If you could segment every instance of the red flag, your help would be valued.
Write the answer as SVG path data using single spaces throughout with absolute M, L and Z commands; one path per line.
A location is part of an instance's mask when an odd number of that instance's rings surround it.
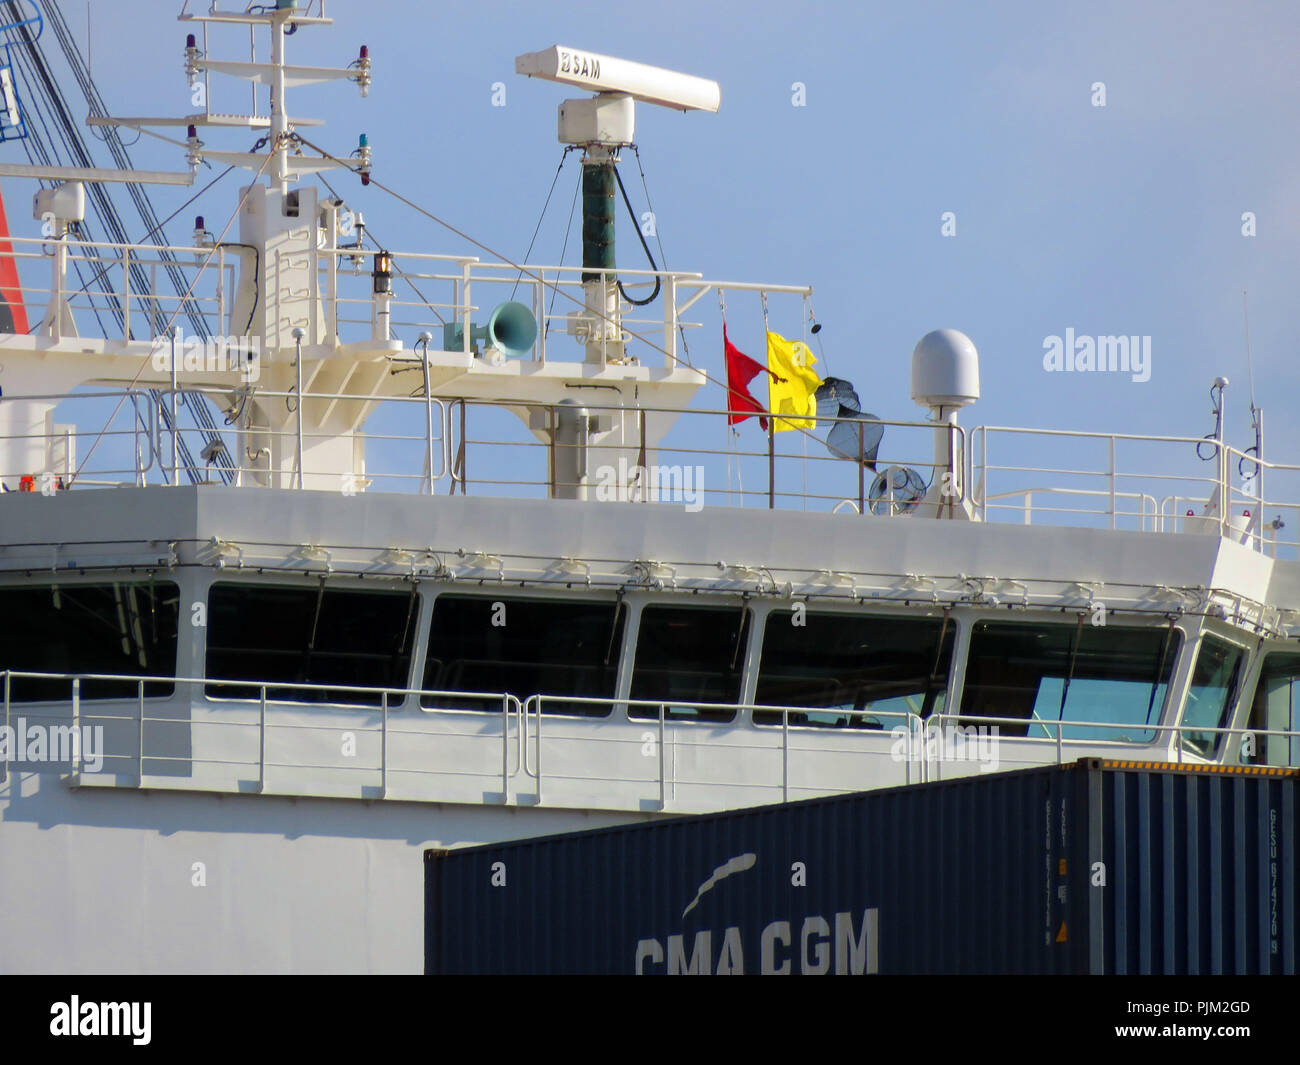
M 743 421 L 753 414 L 759 414 L 760 427 L 766 432 L 767 427 L 766 410 L 750 393 L 747 386 L 758 373 L 771 371 L 743 353 L 730 342 L 724 321 L 724 345 L 727 369 L 728 405 L 728 424 L 733 425 Z

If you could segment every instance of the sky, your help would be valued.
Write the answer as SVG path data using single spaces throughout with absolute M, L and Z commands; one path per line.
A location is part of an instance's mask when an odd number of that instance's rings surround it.
M 328 119 L 311 137 L 343 155 L 367 132 L 378 178 L 505 255 L 523 257 L 560 159 L 554 108 L 574 91 L 514 74 L 514 56 L 560 43 L 713 78 L 722 86 L 717 115 L 638 106 L 636 136 L 668 266 L 718 279 L 813 286 L 824 371 L 854 382 L 866 408 L 885 418 L 918 419 L 924 414 L 909 398 L 911 348 L 926 331 L 961 329 L 980 350 L 982 395 L 963 423 L 1202 436 L 1213 428 L 1208 389 L 1217 374 L 1229 377 L 1224 431 L 1239 449 L 1252 443 L 1242 291 L 1248 292 L 1254 395 L 1266 414 L 1265 458 L 1300 464 L 1294 287 L 1300 260 L 1300 107 L 1295 58 L 1300 52 L 1300 6 L 1288 2 L 889 3 L 537 3 L 326 0 L 334 29 L 304 29 L 291 38 L 293 62 L 344 66 L 365 42 L 374 61 L 374 88 L 364 101 L 349 83 L 291 93 L 294 111 Z M 92 72 L 109 107 L 119 114 L 179 114 L 191 109 L 180 60 L 185 31 L 172 0 L 90 0 Z M 1045 371 L 1045 342 L 1067 333 L 1150 337 L 1150 375 Z M 345 196 L 393 251 L 476 252 L 462 240 L 345 175 Z M 577 169 L 570 159 L 540 229 L 532 261 L 558 261 Z M 723 376 L 718 309 L 704 300 L 690 342 L 694 363 Z M 728 300 L 731 339 L 760 358 L 764 340 L 757 298 Z M 180 151 L 143 142 L 132 149 L 138 166 L 181 167 Z M 620 208 L 619 264 L 643 267 L 639 245 Z M 248 90 L 233 83 L 213 90 L 213 110 L 246 110 Z M 797 335 L 804 324 L 793 301 L 775 309 L 771 328 Z M 65 0 L 64 12 L 85 46 L 87 4 Z M 209 228 L 235 205 L 229 188 L 205 205 Z M 163 188 L 152 193 L 160 215 L 180 204 L 190 192 Z M 644 198 L 633 159 L 622 168 L 638 211 Z M 241 58 L 237 33 L 212 51 Z M 722 406 L 722 390 L 710 385 L 699 405 Z M 26 212 L 10 208 L 11 225 L 21 233 Z M 176 224 L 171 239 L 186 242 L 189 224 Z

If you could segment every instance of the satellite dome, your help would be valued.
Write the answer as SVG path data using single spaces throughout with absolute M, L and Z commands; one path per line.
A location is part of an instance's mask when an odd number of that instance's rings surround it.
M 971 339 L 957 330 L 942 329 L 929 332 L 917 343 L 912 356 L 912 399 L 923 407 L 962 407 L 970 405 L 980 397 L 978 353 Z

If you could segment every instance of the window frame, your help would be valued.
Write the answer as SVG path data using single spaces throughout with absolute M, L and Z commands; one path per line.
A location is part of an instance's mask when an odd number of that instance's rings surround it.
M 259 687 L 266 686 L 267 702 L 306 708 L 325 709 L 336 707 L 349 709 L 383 710 L 384 694 L 388 693 L 387 711 L 399 711 L 405 708 L 410 697 L 411 683 L 420 645 L 426 596 L 417 583 L 406 588 L 385 582 L 330 578 L 325 581 L 324 592 L 363 593 L 415 599 L 415 605 L 409 614 L 409 637 L 411 644 L 404 686 L 317 685 L 327 689 L 362 688 L 343 692 L 344 701 L 285 698 L 282 693 L 287 687 L 291 694 L 296 691 L 289 685 L 307 682 L 235 680 L 211 677 L 208 671 L 211 641 L 212 594 L 219 587 L 261 588 L 308 592 L 317 592 L 316 578 L 311 582 L 294 583 L 283 580 L 253 580 L 219 577 L 209 582 L 202 592 L 208 623 L 203 630 L 200 683 L 203 696 L 209 703 L 257 703 L 260 699 Z M 222 686 L 252 693 L 247 695 L 211 690 Z M 375 701 L 357 701 L 364 691 L 374 691 Z
M 703 598 L 679 596 L 671 598 L 658 597 L 641 600 L 636 604 L 635 626 L 629 625 L 626 635 L 626 678 L 620 694 L 624 720 L 633 725 L 642 727 L 660 721 L 658 713 L 642 715 L 633 713 L 637 708 L 633 703 L 661 702 L 665 705 L 664 723 L 701 727 L 735 727 L 749 724 L 746 716 L 741 713 L 753 663 L 755 633 L 760 619 L 760 612 L 751 601 L 738 597 L 713 597 Z M 729 612 L 742 614 L 741 631 L 738 635 L 739 655 L 737 694 L 735 701 L 719 703 L 693 702 L 690 706 L 709 708 L 718 712 L 718 717 L 702 718 L 670 713 L 672 705 L 689 705 L 685 701 L 637 699 L 632 693 L 635 682 L 643 620 L 647 611 L 656 609 Z
M 49 581 L 32 581 L 0 584 L 0 595 L 9 591 L 51 591 L 56 587 L 63 591 L 73 591 L 79 588 L 103 588 L 118 585 L 138 587 L 172 588 L 176 599 L 176 630 L 170 670 L 163 673 L 131 674 L 102 674 L 83 670 L 61 671 L 71 676 L 120 676 L 121 680 L 88 682 L 92 684 L 135 684 L 135 690 L 128 694 L 116 695 L 86 694 L 86 684 L 81 685 L 78 702 L 97 704 L 126 701 L 137 702 L 140 697 L 139 681 L 144 678 L 161 677 L 165 679 L 145 682 L 144 700 L 154 702 L 175 698 L 180 682 L 179 669 L 184 648 L 182 638 L 184 631 L 182 602 L 183 592 L 181 581 L 173 574 L 152 578 L 132 572 L 82 573 L 71 579 L 59 579 L 60 575 Z M 20 699 L 12 694 L 12 685 L 26 680 L 30 683 L 42 683 L 34 678 L 11 678 L 10 706 L 44 706 L 73 703 L 72 694 L 54 699 Z M 0 701 L 3 701 L 4 682 L 0 679 Z M 16 673 L 40 671 L 13 669 Z
M 940 633 L 945 617 L 952 636 L 942 636 L 940 640 L 950 640 L 951 648 L 946 669 L 942 672 L 944 705 L 918 720 L 929 721 L 936 715 L 945 713 L 951 706 L 956 672 L 959 662 L 964 662 L 965 635 L 971 626 L 955 610 L 927 609 L 923 611 L 866 609 L 831 603 L 813 605 L 808 603 L 807 614 L 902 621 L 935 621 L 940 623 Z M 752 666 L 751 707 L 747 715 L 750 724 L 757 729 L 779 729 L 783 727 L 870 735 L 877 734 L 889 735 L 891 728 L 904 724 L 903 720 L 896 720 L 893 725 L 883 724 L 880 729 L 793 721 L 760 722 L 755 715 L 765 712 L 780 713 L 779 707 L 786 704 L 760 704 L 758 700 L 758 686 L 762 673 L 764 648 L 768 624 L 773 615 L 791 612 L 791 607 L 775 604 L 763 613 L 760 629 L 756 632 Z M 807 706 L 800 708 L 799 712 L 846 713 L 835 708 Z M 859 716 L 868 717 L 870 711 L 858 711 Z M 797 712 L 791 708 L 789 717 Z
M 1255 714 L 1270 659 L 1292 659 L 1297 661 L 1297 671 L 1291 675 L 1294 680 L 1292 696 L 1290 726 L 1282 731 L 1300 732 L 1300 699 L 1296 699 L 1294 688 L 1300 687 L 1300 644 L 1293 642 L 1271 641 L 1261 646 L 1248 678 L 1249 699 L 1242 698 L 1239 703 L 1242 713 L 1240 724 L 1244 734 L 1256 735 L 1267 728 L 1264 723 L 1256 724 Z M 1300 763 L 1292 760 L 1292 749 L 1300 757 L 1300 737 L 1265 737 L 1259 740 L 1257 754 L 1264 749 L 1263 744 L 1282 743 L 1288 748 L 1286 760 L 1278 764 L 1257 757 L 1246 760 L 1242 756 L 1240 739 L 1232 753 L 1236 764 L 1255 766 L 1293 767 Z M 1287 676 L 1282 672 L 1277 676 Z
M 1160 736 L 1173 712 L 1176 693 L 1181 707 L 1183 689 L 1180 680 L 1188 647 L 1200 647 L 1195 634 L 1162 616 L 1159 621 L 1148 621 L 1138 617 L 1125 618 L 1120 623 L 1096 627 L 1111 630 L 1151 630 L 1166 635 L 1172 631 L 1175 638 L 1174 646 L 1166 651 L 1170 661 L 1164 692 L 1158 703 L 1151 707 L 1149 722 L 1061 720 L 1061 743 L 1113 745 L 1128 748 L 1150 746 L 1161 743 Z M 1070 629 L 1080 625 L 1079 620 L 1057 613 L 1006 618 L 982 611 L 968 622 L 965 642 L 958 650 L 961 661 L 960 689 L 952 710 L 944 715 L 959 726 L 972 717 L 967 705 L 970 692 L 972 650 L 981 626 L 991 624 L 1021 627 L 1028 629 Z M 1032 705 L 1028 717 L 1012 719 L 1009 715 L 979 714 L 979 718 L 998 716 L 997 728 L 1005 729 L 1011 720 L 1025 723 L 1025 735 L 1002 735 L 1005 740 L 1054 744 L 1058 742 L 1054 727 L 1059 720 L 1034 717 Z M 1073 737 L 1065 734 L 1069 728 L 1085 729 L 1102 725 L 1129 725 L 1151 735 L 1146 739 L 1121 738 L 1122 734 L 1118 728 L 1101 730 L 1116 738 Z M 1036 726 L 1048 733 L 1040 737 L 1029 733 Z M 1085 610 L 1082 614 L 1084 626 L 1090 626 Z M 982 721 L 970 721 L 969 724 L 989 724 Z
M 1214 741 L 1208 752 L 1188 742 L 1187 737 L 1192 727 L 1222 729 L 1231 729 L 1243 704 L 1243 698 L 1253 671 L 1257 682 L 1259 671 L 1254 660 L 1254 649 L 1240 642 L 1231 635 L 1207 624 L 1197 635 L 1194 655 L 1188 660 L 1186 679 L 1174 726 L 1174 742 L 1177 749 L 1213 763 L 1223 761 L 1223 746 L 1230 734 L 1223 732 L 1211 733 Z M 1190 726 L 1187 721 L 1187 712 L 1196 674 L 1206 642 L 1212 639 L 1239 653 L 1234 684 L 1221 710 L 1217 724 Z
M 622 700 L 622 678 L 628 638 L 631 628 L 632 605 L 625 596 L 615 593 L 579 596 L 541 589 L 513 588 L 506 594 L 496 589 L 490 592 L 476 588 L 440 588 L 430 599 L 426 623 L 422 628 L 416 676 L 420 678 L 413 704 L 420 712 L 466 714 L 480 719 L 503 712 L 500 706 L 484 709 L 459 706 L 430 706 L 425 703 L 425 693 L 447 689 L 426 689 L 423 685 L 428 670 L 429 652 L 438 600 L 446 596 L 458 599 L 479 599 L 487 602 L 528 600 L 536 602 L 594 604 L 615 607 L 615 653 L 612 659 L 613 687 L 612 694 L 604 699 L 606 706 L 602 713 L 574 713 L 559 709 L 546 709 L 545 714 L 548 719 L 561 718 L 576 721 L 609 721 Z M 566 699 L 581 700 L 587 696 L 551 696 L 557 705 Z M 530 696 L 543 693 L 531 692 L 524 696 L 514 696 L 521 704 Z M 463 693 L 469 699 L 476 698 L 472 692 L 452 693 L 444 698 Z M 483 695 L 498 695 L 511 693 L 489 692 Z

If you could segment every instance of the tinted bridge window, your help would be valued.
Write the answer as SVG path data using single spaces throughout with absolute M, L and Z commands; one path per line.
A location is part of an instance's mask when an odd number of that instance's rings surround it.
M 980 621 L 973 627 L 961 707 L 962 717 L 993 717 L 1024 722 L 999 725 L 1004 735 L 1055 739 L 1059 727 L 1063 739 L 1152 742 L 1182 637 L 1174 627 L 1093 626 L 1086 617 L 1071 625 Z M 1089 727 L 1089 723 L 1116 723 L 1120 728 Z
M 179 594 L 174 582 L 71 584 L 0 588 L 0 669 L 44 673 L 91 673 L 133 676 L 166 676 L 175 674 Z M 15 702 L 72 700 L 70 681 L 11 678 L 10 699 Z M 82 699 L 133 698 L 139 693 L 136 682 L 87 680 L 81 682 Z M 166 696 L 174 690 L 172 681 L 145 685 L 145 696 Z
M 269 698 L 292 701 L 380 704 L 382 688 L 407 688 L 414 634 L 418 616 L 418 598 L 414 591 L 374 591 L 327 587 L 323 584 L 294 587 L 253 584 L 218 583 L 212 587 L 209 598 L 206 676 L 210 679 L 250 681 L 257 685 L 208 685 L 207 693 L 236 698 L 258 698 L 260 684 L 267 684 Z M 322 685 L 320 689 L 302 690 L 278 687 L 284 683 Z M 342 686 L 355 686 L 376 691 L 338 691 Z M 401 702 L 400 696 L 390 696 L 390 706 Z
M 626 607 L 615 601 L 441 595 L 435 600 L 423 686 L 428 691 L 505 692 L 522 699 L 534 694 L 611 700 L 615 693 Z M 612 708 L 609 703 L 578 703 L 559 698 L 542 700 L 544 712 L 606 717 Z M 501 712 L 501 702 L 424 695 L 421 705 Z
M 739 700 L 751 611 L 737 607 L 674 606 L 651 604 L 641 612 L 630 698 L 663 703 L 666 718 L 721 722 L 734 720 L 735 709 L 699 705 L 710 703 L 734 703 Z M 629 717 L 658 719 L 659 706 L 629 706 Z
M 956 625 L 949 619 L 867 616 L 842 613 L 808 613 L 792 611 L 773 611 L 766 620 L 755 700 L 756 704 L 828 708 L 823 712 L 789 712 L 790 725 L 890 729 L 906 723 L 905 714 L 927 715 L 943 708 Z M 782 724 L 782 712 L 755 710 L 754 721 L 761 724 Z M 876 711 L 874 715 L 847 711 Z

